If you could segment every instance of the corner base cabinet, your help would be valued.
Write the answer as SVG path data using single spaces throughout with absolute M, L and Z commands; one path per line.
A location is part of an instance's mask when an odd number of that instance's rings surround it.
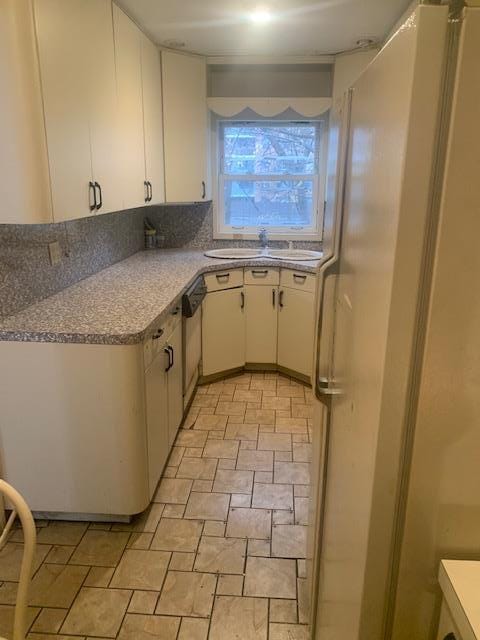
M 315 275 L 287 269 L 257 267 L 212 273 L 205 277 L 208 292 L 203 304 L 202 338 L 203 362 L 202 373 L 204 378 L 247 366 L 275 365 L 304 379 L 310 379 L 312 370 L 314 339 L 314 305 Z
M 181 317 L 170 317 L 162 328 L 142 345 L 112 345 L 0 342 L 0 390 L 2 453 L 2 477 L 18 489 L 34 512 L 53 513 L 67 518 L 73 514 L 77 517 L 102 516 L 109 519 L 134 515 L 145 510 L 150 503 L 169 454 L 171 444 L 182 419 L 181 348 L 177 343 L 181 330 Z M 172 348 L 175 370 L 172 364 Z

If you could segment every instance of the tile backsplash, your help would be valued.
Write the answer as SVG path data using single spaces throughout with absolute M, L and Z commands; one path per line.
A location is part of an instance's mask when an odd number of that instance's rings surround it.
M 211 202 L 189 205 L 165 205 L 135 209 L 60 223 L 41 225 L 0 225 L 0 318 L 16 313 L 31 304 L 49 296 L 141 250 L 144 246 L 143 227 L 147 216 L 157 229 L 164 248 L 184 248 L 199 249 L 212 247 L 257 245 L 254 241 L 213 240 L 213 216 Z M 62 258 L 61 262 L 53 267 L 50 263 L 48 244 L 55 241 L 59 241 Z M 298 243 L 294 246 L 319 248 L 320 243 Z M 272 246 L 285 244 L 272 242 Z

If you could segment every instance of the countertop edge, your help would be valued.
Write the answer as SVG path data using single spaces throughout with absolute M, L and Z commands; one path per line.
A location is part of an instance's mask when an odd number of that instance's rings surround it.
M 124 346 L 140 344 L 156 331 L 158 325 L 163 323 L 170 312 L 180 302 L 183 295 L 198 277 L 207 273 L 224 270 L 228 268 L 247 268 L 257 265 L 296 270 L 307 273 L 316 274 L 319 263 L 318 259 L 315 265 L 268 258 L 257 258 L 259 259 L 221 260 L 218 264 L 212 264 L 199 267 L 193 276 L 183 285 L 179 291 L 172 296 L 171 300 L 145 328 L 131 333 L 118 333 L 104 334 L 90 333 L 33 331 L 9 329 L 0 329 L 0 342 L 56 343 L 61 344 L 86 344 L 120 346 Z M 103 270 L 90 277 L 100 274 Z M 303 261 L 307 263 L 311 261 Z

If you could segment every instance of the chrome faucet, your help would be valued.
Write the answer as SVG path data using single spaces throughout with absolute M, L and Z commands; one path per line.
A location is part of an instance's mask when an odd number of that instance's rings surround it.
M 262 228 L 259 233 L 259 237 L 260 243 L 262 248 L 266 249 L 268 245 L 268 236 L 266 228 Z

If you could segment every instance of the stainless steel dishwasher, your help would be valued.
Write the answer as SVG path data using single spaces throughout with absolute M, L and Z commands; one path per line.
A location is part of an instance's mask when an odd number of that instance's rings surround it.
M 203 276 L 199 276 L 184 295 L 182 301 L 183 323 L 183 391 L 184 409 L 186 409 L 190 402 L 199 376 L 199 368 L 202 352 L 202 338 L 201 334 L 202 320 L 202 303 L 207 291 L 205 282 Z

